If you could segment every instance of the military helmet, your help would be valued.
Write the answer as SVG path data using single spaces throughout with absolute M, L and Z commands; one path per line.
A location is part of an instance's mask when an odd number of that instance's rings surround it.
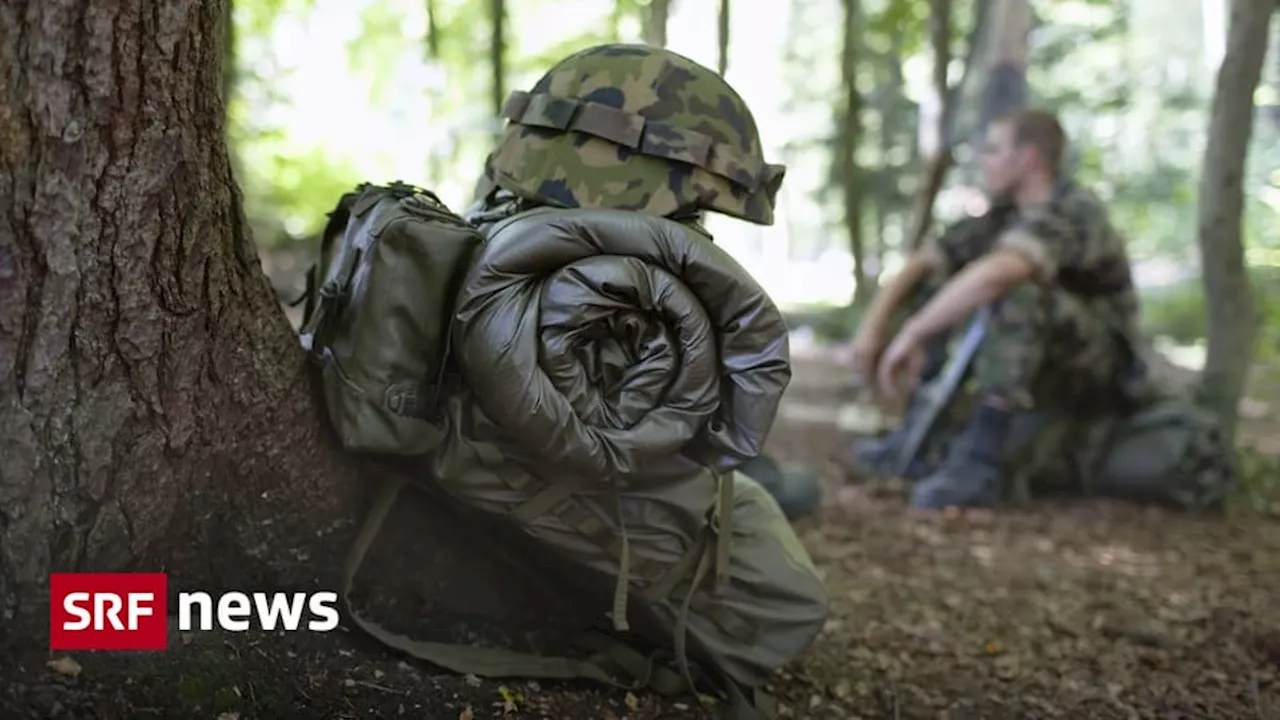
M 664 49 L 647 45 L 605 44 L 581 51 L 557 63 L 528 91 L 512 92 L 501 114 L 509 123 L 485 170 L 493 184 L 532 201 L 560 207 L 629 209 L 664 216 L 699 210 L 718 212 L 762 225 L 772 225 L 775 198 L 785 173 L 784 166 L 764 163 L 757 126 L 744 101 L 718 74 L 687 58 Z

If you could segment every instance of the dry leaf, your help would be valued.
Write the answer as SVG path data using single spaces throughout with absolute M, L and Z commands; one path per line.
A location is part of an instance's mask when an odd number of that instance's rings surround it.
M 76 661 L 68 656 L 47 662 L 47 666 L 55 672 L 61 675 L 71 677 L 76 677 L 82 672 L 82 666 Z
M 221 713 L 217 716 L 217 720 L 240 720 L 241 715 L 237 712 L 225 712 Z
M 627 692 L 625 696 L 624 701 L 628 709 L 634 712 L 638 710 L 639 706 L 639 700 L 633 693 Z
M 474 714 L 472 709 L 470 705 L 467 705 L 460 713 L 457 720 L 473 720 Z

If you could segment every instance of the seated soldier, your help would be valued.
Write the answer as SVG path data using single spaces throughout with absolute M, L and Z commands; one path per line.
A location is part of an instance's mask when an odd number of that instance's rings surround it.
M 989 506 L 999 502 L 1004 488 L 1000 465 L 1018 413 L 1034 409 L 1073 413 L 1106 412 L 1118 402 L 1115 377 L 1125 370 L 1135 336 L 1137 305 L 1125 244 L 1110 222 L 1105 207 L 1095 195 L 1059 176 L 1065 141 L 1063 130 L 1054 116 L 1043 111 L 1019 111 L 992 122 L 979 155 L 990 206 L 985 214 L 950 225 L 942 235 L 909 258 L 903 270 L 878 292 L 850 348 L 856 372 L 892 400 L 941 371 L 949 332 L 985 305 L 992 313 L 972 370 L 976 407 L 937 468 L 915 463 L 905 474 L 916 483 L 911 502 L 916 507 Z M 882 471 L 903 440 L 903 430 L 855 449 L 855 461 L 864 468 Z M 891 319 L 899 309 L 911 313 L 891 340 Z M 908 404 L 907 426 L 921 408 Z

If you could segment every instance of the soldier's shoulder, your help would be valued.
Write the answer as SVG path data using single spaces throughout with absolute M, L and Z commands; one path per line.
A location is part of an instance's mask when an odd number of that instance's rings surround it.
M 1064 213 L 1071 215 L 1105 218 L 1107 214 L 1107 208 L 1106 204 L 1097 192 L 1090 188 L 1076 183 L 1071 183 L 1062 194 L 1057 203 Z

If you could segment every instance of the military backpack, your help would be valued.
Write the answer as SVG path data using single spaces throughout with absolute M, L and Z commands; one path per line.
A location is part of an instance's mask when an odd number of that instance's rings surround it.
M 388 185 L 362 184 L 340 198 L 322 234 L 319 260 L 309 273 L 300 339 L 317 365 L 319 384 L 330 423 L 347 451 L 393 455 L 420 455 L 432 450 L 440 432 L 430 421 L 436 407 L 449 354 L 449 327 L 455 298 L 475 252 L 485 240 L 475 228 L 443 204 L 433 193 L 397 181 Z

